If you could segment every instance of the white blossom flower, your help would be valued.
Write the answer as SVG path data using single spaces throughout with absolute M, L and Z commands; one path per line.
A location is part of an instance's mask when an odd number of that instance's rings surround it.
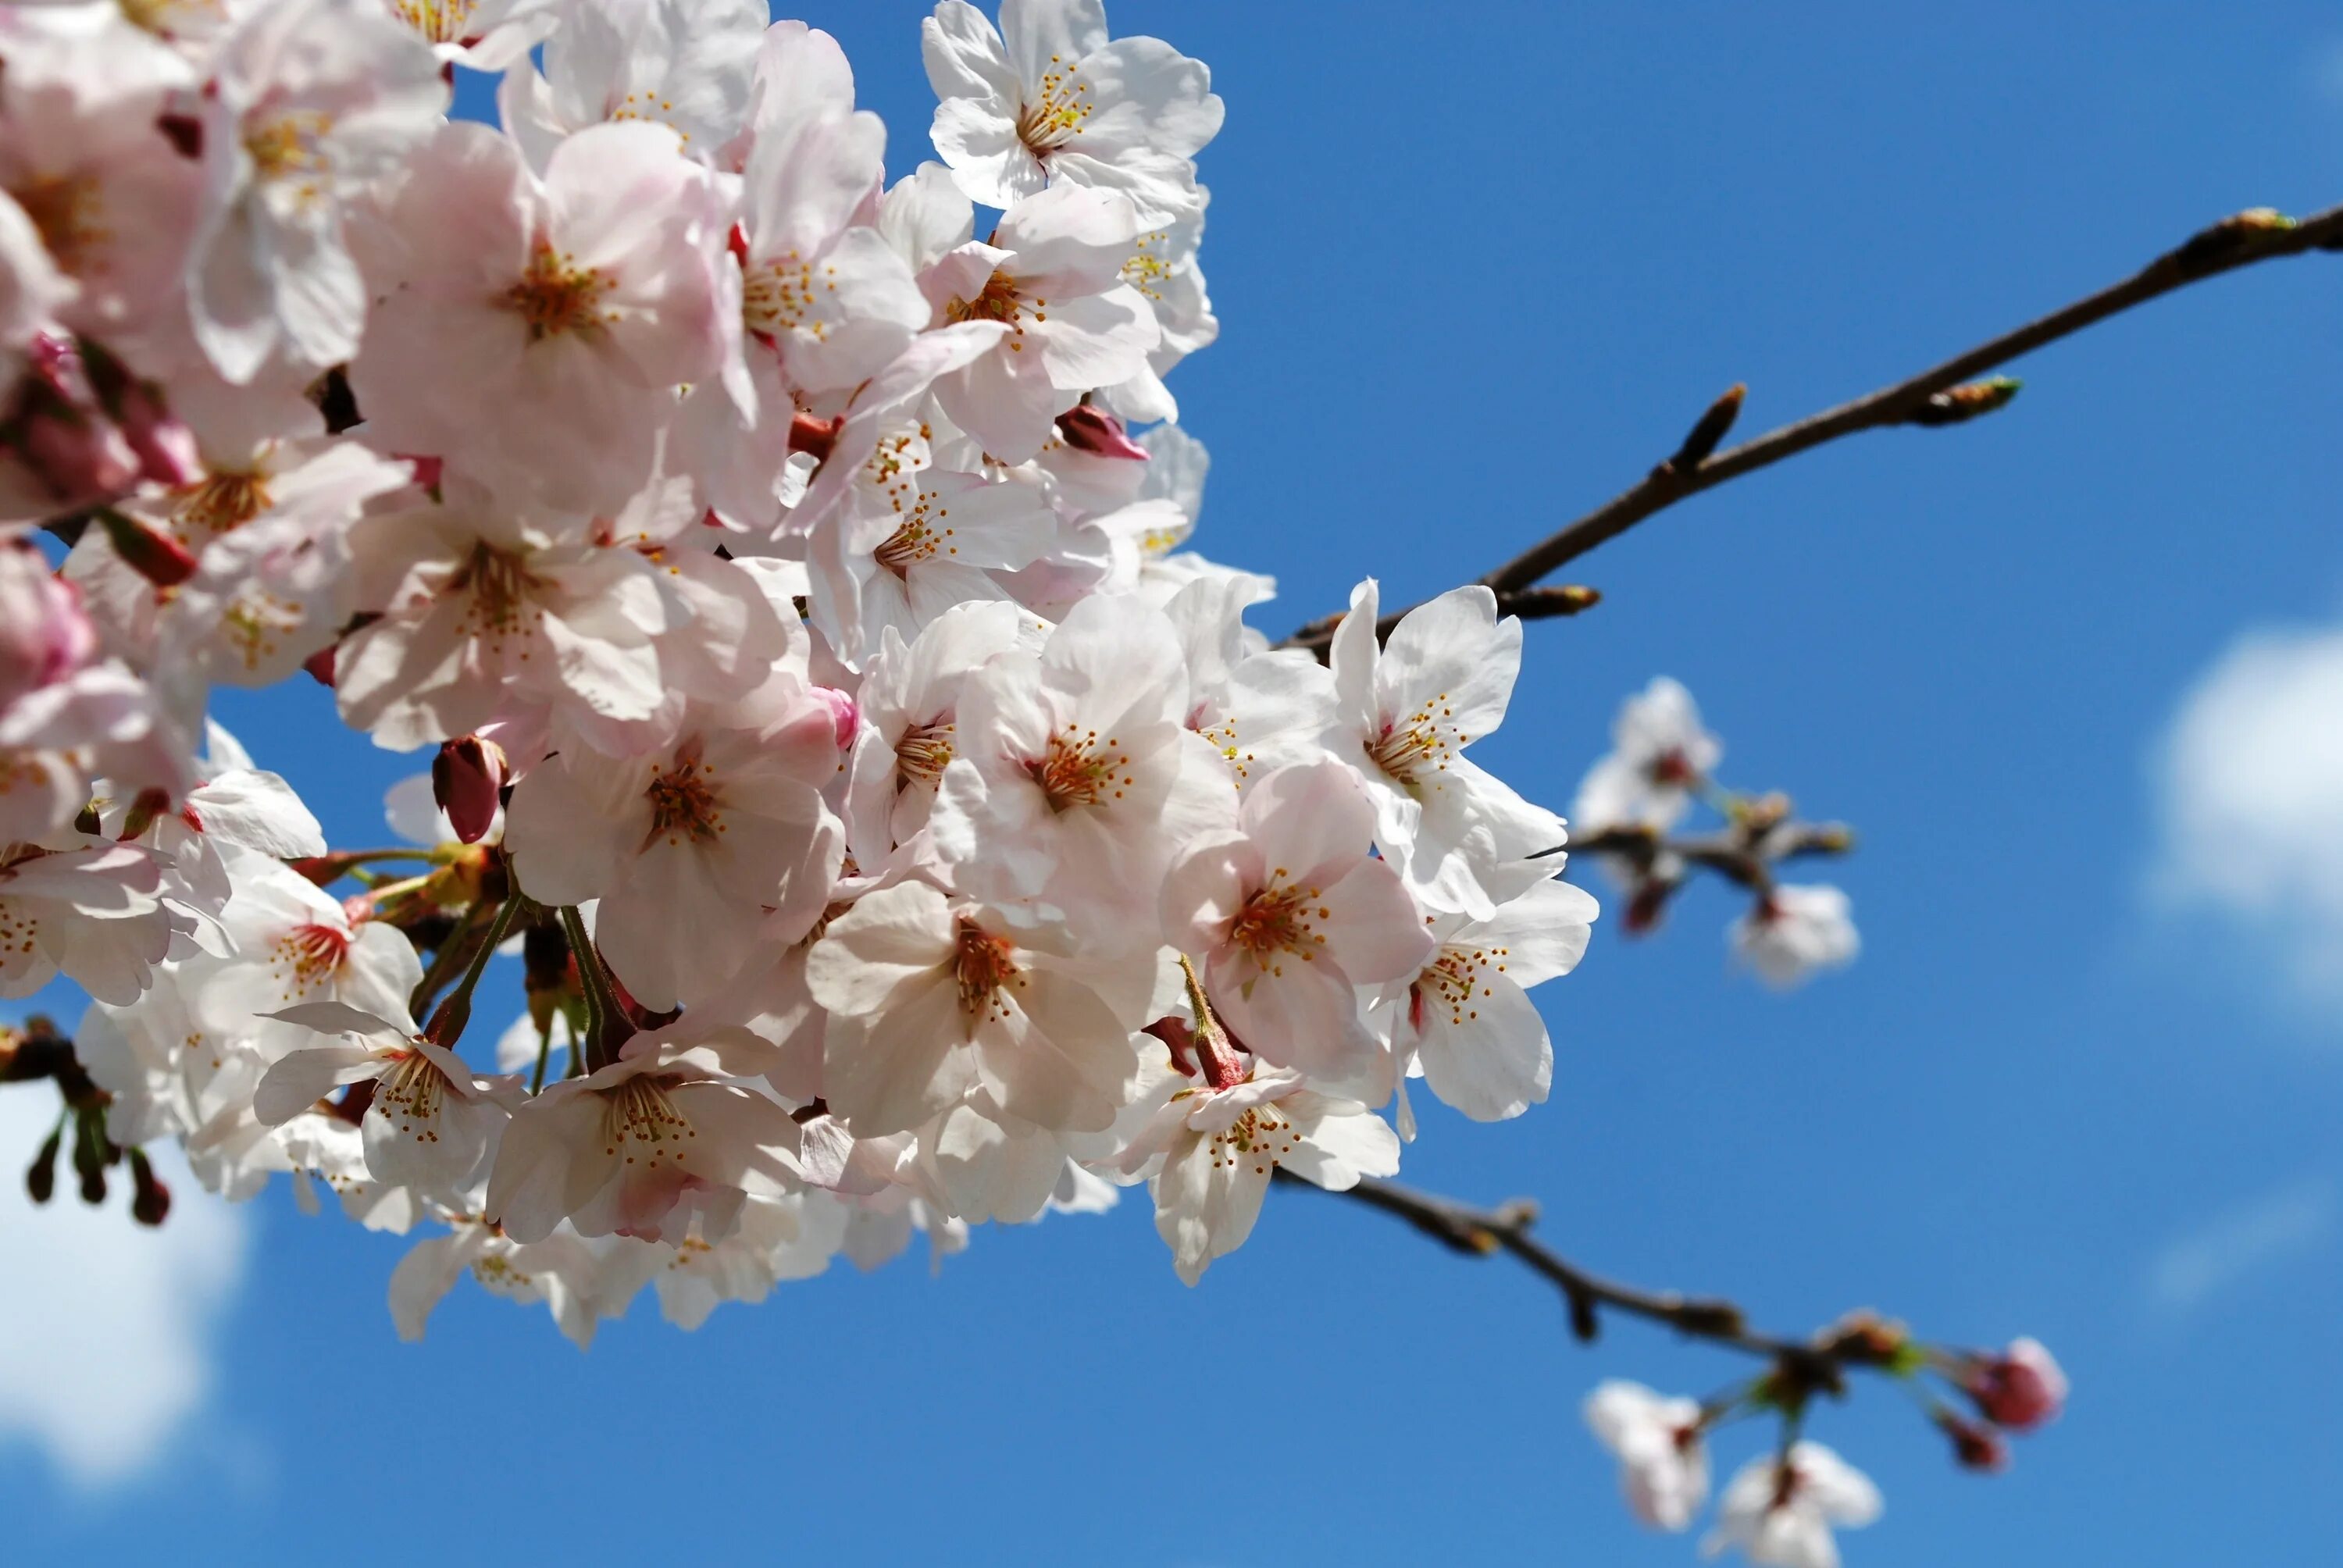
M 469 475 L 552 507 L 617 513 L 649 479 L 677 387 L 718 371 L 726 340 L 715 271 L 724 233 L 717 194 L 705 170 L 680 156 L 672 132 L 645 125 L 599 125 L 563 140 L 537 176 L 509 140 L 481 126 L 455 123 L 416 154 L 382 216 L 387 237 L 368 258 L 368 281 L 384 298 L 348 374 L 373 442 L 381 449 L 443 457 Z
M 1059 181 L 1118 190 L 1131 197 L 1151 223 L 1168 222 L 1200 204 L 1190 159 L 1219 132 L 1224 110 L 1205 66 L 1151 36 L 1110 40 L 1101 0 L 1002 0 L 999 32 L 965 0 L 943 0 L 922 26 L 922 47 L 930 83 L 940 100 L 931 137 L 962 189 L 976 202 L 1004 209 Z
M 431 47 L 435 57 L 445 65 L 458 65 L 481 72 L 501 71 L 525 57 L 533 47 L 544 42 L 575 5 L 575 0 L 381 0 L 393 18 L 406 25 Z
M 1391 988 L 1385 1005 L 1394 1049 L 1412 1060 L 1437 1097 L 1472 1119 L 1485 1121 L 1511 1119 L 1546 1100 L 1554 1063 L 1547 1028 L 1525 989 L 1572 971 L 1588 946 L 1596 901 L 1580 888 L 1556 880 L 1538 883 L 1479 922 L 1453 913 L 1436 916 L 1429 928 L 1438 945 L 1431 960 L 1402 987 Z
M 1723 756 L 1722 744 L 1702 726 L 1697 708 L 1683 685 L 1663 676 L 1623 704 L 1613 729 L 1614 749 L 1592 768 L 1582 783 L 1571 814 L 1582 835 L 1625 828 L 1664 832 L 1680 820 L 1695 789 L 1706 780 Z
M 998 654 L 966 685 L 957 708 L 954 760 L 945 769 L 930 826 L 937 849 L 967 891 L 997 903 L 1031 905 L 1037 917 L 1072 920 L 1094 946 L 1133 945 L 1137 930 L 1153 933 L 1153 900 L 1176 849 L 1202 832 L 1232 826 L 1237 799 L 1211 748 L 1181 722 L 1188 705 L 1176 635 L 1163 616 L 1128 602 L 1092 597 L 1075 607 L 1036 655 Z
M 315 369 L 347 360 L 357 350 L 368 293 L 344 238 L 344 205 L 433 134 L 448 95 L 430 50 L 368 0 L 284 0 L 246 9 L 217 45 L 202 104 L 202 147 L 207 179 L 187 280 L 196 337 L 220 374 L 232 383 L 246 383 L 273 355 Z
M 781 676 L 755 700 L 734 709 L 695 713 L 672 748 L 646 758 L 613 758 L 570 747 L 528 773 L 514 792 L 504 838 L 523 888 L 540 903 L 563 906 L 599 899 L 596 942 L 621 982 L 647 1007 L 660 1010 L 705 996 L 742 970 L 761 940 L 793 941 L 819 915 L 836 875 L 844 839 L 818 792 L 839 771 L 840 755 L 832 713 L 794 679 Z M 795 929 L 774 932 L 759 923 L 766 911 L 783 905 L 797 911 Z
M 447 1050 L 414 1031 L 402 1009 L 387 1019 L 335 1001 L 311 1001 L 265 1015 L 316 1036 L 343 1036 L 343 1043 L 312 1045 L 291 1050 L 272 1064 L 255 1088 L 253 1112 L 264 1124 L 282 1125 L 312 1106 L 337 1085 L 371 1084 L 359 1123 L 367 1173 L 376 1182 L 407 1188 L 424 1199 L 460 1203 L 495 1156 L 498 1140 L 522 1095 L 519 1078 L 479 1076 Z
M 830 924 L 807 958 L 806 980 L 814 997 L 830 1013 L 823 1076 L 826 1100 L 862 1137 L 902 1131 L 928 1119 L 980 1085 L 1001 1108 L 1040 1127 L 1093 1131 L 1110 1126 L 1137 1060 L 1131 1040 L 1154 981 L 1151 963 L 1134 994 L 1114 971 L 1032 945 L 1038 936 L 1011 927 L 980 906 L 954 903 L 929 884 L 908 881 L 865 894 Z
M 1388 1125 L 1360 1103 L 1319 1093 L 1291 1070 L 1258 1070 L 1226 1087 L 1178 1088 L 1131 1141 L 1120 1163 L 1125 1173 L 1135 1173 L 1161 1159 L 1151 1182 L 1159 1232 L 1172 1249 L 1176 1272 L 1192 1286 L 1213 1260 L 1235 1251 L 1250 1235 L 1275 1170 L 1281 1166 L 1328 1191 L 1345 1191 L 1364 1176 L 1389 1176 L 1398 1170 L 1400 1141 Z
M 1584 1403 L 1584 1417 L 1598 1440 L 1619 1460 L 1621 1489 L 1630 1510 L 1644 1525 L 1673 1532 L 1684 1531 L 1705 1501 L 1709 1485 L 1709 1463 L 1702 1436 L 1703 1412 L 1699 1401 L 1685 1397 L 1665 1397 L 1637 1382 L 1609 1379 L 1597 1386 Z
M 524 58 L 514 62 L 498 92 L 499 120 L 538 170 L 548 169 L 566 138 L 602 123 L 648 123 L 667 127 L 688 152 L 704 160 L 715 159 L 740 127 L 748 109 L 769 12 L 764 0 L 571 0 L 560 25 L 545 45 L 543 74 Z
M 1053 419 L 1091 388 L 1116 385 L 1141 372 L 1161 336 L 1145 298 L 1121 280 L 1121 267 L 1141 229 L 1134 207 L 1121 195 L 1067 186 L 1021 199 L 1006 214 L 989 242 L 970 241 L 951 251 L 920 274 L 920 285 L 934 307 L 934 325 L 991 320 L 1010 329 L 989 352 L 934 382 L 944 412 L 997 457 L 1013 463 L 1032 457 L 1051 437 Z
M 1794 987 L 1823 970 L 1850 964 L 1859 951 L 1860 939 L 1850 914 L 1850 900 L 1840 889 L 1825 885 L 1777 885 L 1761 893 L 1751 910 L 1735 921 L 1727 935 L 1735 956 L 1777 990 Z
M 126 1005 L 150 985 L 156 966 L 170 954 L 173 916 L 161 900 L 165 881 L 161 859 L 141 845 L 114 843 L 68 831 L 37 843 L 0 843 L 0 999 L 29 996 L 61 972 L 99 1000 Z
M 1358 987 L 1415 972 L 1433 950 L 1415 907 L 1391 865 L 1370 855 L 1375 812 L 1353 772 L 1330 760 L 1278 769 L 1243 796 L 1235 831 L 1192 840 L 1164 876 L 1161 906 L 1166 936 L 1183 950 L 1202 956 L 1204 982 L 1212 1004 L 1249 1050 L 1272 1063 L 1326 1075 L 1343 1075 L 1362 1067 L 1378 1046 L 1361 1016 Z
M 1377 641 L 1378 589 L 1372 578 L 1356 588 L 1329 651 L 1338 699 L 1337 754 L 1359 770 L 1377 805 L 1377 847 L 1400 869 L 1413 893 L 1428 907 L 1488 919 L 1497 904 L 1550 875 L 1552 868 L 1534 859 L 1564 841 L 1561 819 L 1530 803 L 1462 754 L 1467 746 L 1490 735 L 1502 722 L 1520 664 L 1521 622 L 1513 617 L 1497 618 L 1493 591 L 1478 585 L 1450 591 L 1408 612 L 1384 645 Z
M 226 862 L 233 890 L 222 917 L 236 950 L 230 957 L 190 970 L 180 984 L 191 1010 L 210 1032 L 247 1039 L 269 1062 L 314 1043 L 315 1024 L 281 1019 L 284 1009 L 327 1001 L 379 1018 L 402 1019 L 423 970 L 406 933 L 375 920 L 354 920 L 346 906 L 297 872 L 266 856 L 239 849 Z
M 1729 1482 L 1720 1498 L 1718 1523 L 1703 1548 L 1712 1557 L 1729 1547 L 1738 1549 L 1753 1563 L 1773 1568 L 1836 1568 L 1841 1561 L 1832 1528 L 1857 1528 L 1876 1521 L 1883 1509 L 1882 1496 L 1872 1482 L 1825 1445 L 1803 1441 L 1793 1444 L 1785 1456 L 1767 1455 L 1751 1460 Z
M 705 1237 L 727 1234 L 749 1197 L 793 1191 L 799 1184 L 797 1127 L 778 1100 L 723 1079 L 693 1053 L 649 1050 L 551 1085 L 517 1108 L 499 1147 L 488 1188 L 486 1218 L 518 1242 L 542 1241 L 566 1219 L 584 1237 L 619 1235 L 652 1241 L 684 1232 L 696 1219 Z

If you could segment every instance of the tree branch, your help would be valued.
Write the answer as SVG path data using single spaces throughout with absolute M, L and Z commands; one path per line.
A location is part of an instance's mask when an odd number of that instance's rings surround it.
M 2197 282 L 2264 261 L 2320 250 L 2343 250 L 2343 205 L 2297 223 L 2266 208 L 2242 212 L 2206 228 L 2129 277 L 1896 384 L 1789 424 L 1710 457 L 1739 409 L 1738 387 L 1711 407 L 1677 451 L 1634 486 L 1477 579 L 1498 595 L 1501 613 L 1518 613 L 1508 599 L 1644 519 L 1694 495 L 1847 435 L 1895 425 L 1938 426 L 1957 423 L 2003 406 L 2016 388 L 2013 381 L 1968 384 L 1987 371 L 2155 298 Z M 1338 613 L 1310 622 L 1280 645 L 1324 651 L 1342 617 Z M 1382 617 L 1377 635 L 1387 638 L 1408 607 Z
M 1806 1389 L 1842 1392 L 1845 1370 L 1891 1365 L 1902 1342 L 1866 1314 L 1856 1313 L 1802 1342 L 1751 1330 L 1740 1307 L 1728 1300 L 1642 1290 L 1594 1274 L 1567 1260 L 1530 1233 L 1539 1211 L 1530 1200 L 1515 1200 L 1493 1210 L 1483 1210 L 1384 1180 L 1363 1177 L 1353 1188 L 1328 1193 L 1395 1216 L 1454 1252 L 1470 1257 L 1510 1256 L 1561 1291 L 1570 1312 L 1574 1335 L 1590 1342 L 1599 1331 L 1599 1312 L 1611 1310 L 1666 1326 L 1684 1336 L 1769 1359 L 1784 1375 Z M 1275 1181 L 1325 1191 L 1279 1167 Z

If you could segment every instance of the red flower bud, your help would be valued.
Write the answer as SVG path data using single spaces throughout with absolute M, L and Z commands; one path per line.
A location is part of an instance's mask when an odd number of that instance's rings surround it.
M 157 587 L 176 587 L 190 578 L 197 568 L 196 558 L 169 535 L 154 527 L 111 508 L 102 508 L 96 514 L 120 560 Z
M 447 814 L 458 839 L 468 844 L 478 842 L 489 830 L 500 803 L 499 793 L 510 771 L 506 755 L 498 744 L 474 734 L 444 742 L 431 768 L 435 800 Z
M 860 728 L 859 706 L 851 694 L 837 689 L 817 686 L 811 689 L 814 697 L 830 709 L 833 722 L 836 742 L 841 752 L 850 748 Z
M 844 421 L 843 417 L 823 419 L 800 411 L 793 417 L 788 440 L 789 450 L 808 453 L 819 459 L 826 459 L 830 452 Z
M 2068 1392 L 2067 1379 L 2046 1348 L 2028 1337 L 2015 1341 L 1999 1357 L 1976 1359 L 1967 1365 L 1960 1383 L 1987 1419 L 2013 1431 L 2026 1432 L 2054 1420 L 2061 1412 Z
M 1149 457 L 1148 451 L 1129 437 L 1120 418 L 1093 404 L 1081 404 L 1056 417 L 1056 427 L 1069 447 L 1091 455 L 1145 462 Z
M 2007 1468 L 2009 1458 L 2006 1442 L 1990 1427 L 1967 1420 L 1948 1410 L 1940 1410 L 1936 1416 L 1937 1423 L 1952 1442 L 1956 1462 L 1963 1468 L 1987 1473 L 2000 1473 Z

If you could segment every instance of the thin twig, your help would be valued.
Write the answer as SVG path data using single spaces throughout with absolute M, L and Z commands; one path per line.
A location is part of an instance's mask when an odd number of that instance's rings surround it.
M 1478 579 L 1495 592 L 1504 611 L 1507 599 L 1647 518 L 1687 498 L 1842 437 L 1894 425 L 1937 426 L 1958 422 L 2006 404 L 2015 384 L 1994 383 L 1970 390 L 1963 387 L 1988 371 L 2128 309 L 2197 282 L 2263 261 L 2319 250 L 2343 250 L 2343 205 L 2295 223 L 2264 208 L 2238 214 L 2209 226 L 2129 277 L 1892 386 L 1772 430 L 1723 452 L 1684 462 L 1724 405 L 1713 407 L 1674 457 L 1657 466 L 1638 483 Z M 1324 650 L 1342 616 L 1322 617 L 1294 632 L 1282 646 Z M 1386 638 L 1410 606 L 1383 616 L 1377 635 Z
M 1574 1332 L 1583 1341 L 1594 1338 L 1599 1310 L 1614 1311 L 1666 1326 L 1687 1337 L 1769 1359 L 1785 1372 L 1810 1388 L 1837 1392 L 1845 1368 L 1885 1366 L 1887 1360 L 1875 1338 L 1858 1327 L 1826 1330 L 1804 1342 L 1752 1330 L 1740 1308 L 1731 1301 L 1642 1290 L 1592 1273 L 1566 1259 L 1530 1233 L 1538 1213 L 1535 1204 L 1520 1199 L 1494 1210 L 1483 1210 L 1384 1180 L 1363 1177 L 1353 1187 L 1331 1193 L 1398 1217 L 1453 1251 L 1470 1257 L 1511 1256 L 1561 1291 L 1570 1310 Z M 1307 1188 L 1314 1185 L 1279 1168 L 1274 1179 Z

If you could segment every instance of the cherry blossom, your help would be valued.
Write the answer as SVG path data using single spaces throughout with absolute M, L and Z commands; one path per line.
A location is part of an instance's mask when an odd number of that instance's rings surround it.
M 1795 986 L 1818 971 L 1851 962 L 1859 950 L 1859 936 L 1851 920 L 1849 900 L 1840 889 L 1827 886 L 1780 885 L 1762 892 L 1755 905 L 1732 926 L 1728 936 L 1735 956 L 1772 986 L 1784 989 Z
M 944 411 L 997 457 L 1011 462 L 1031 458 L 1050 438 L 1054 417 L 1077 404 L 1083 391 L 1128 380 L 1146 369 L 1146 357 L 1161 342 L 1161 331 L 1144 297 L 1121 280 L 1121 268 L 1141 230 L 1136 209 L 1120 194 L 1061 186 L 1020 200 L 1004 216 L 990 242 L 970 241 L 955 248 L 920 273 L 920 285 L 934 308 L 934 325 L 993 320 L 1010 328 L 990 350 L 966 367 L 937 378 L 936 393 Z
M 1995 1422 L 2016 1432 L 2031 1431 L 2056 1418 L 2063 1409 L 2069 1390 L 2067 1378 L 2046 1347 L 2032 1338 L 2019 1338 L 1998 1356 L 1977 1358 L 1964 1370 L 1963 1383 L 1983 1414 Z
M 1359 1068 L 1378 1045 L 1361 1016 L 1357 987 L 1414 972 L 1433 952 L 1433 943 L 1396 872 L 1367 853 L 1374 825 L 1373 806 L 1352 771 L 1332 761 L 1279 769 L 1244 795 L 1235 832 L 1193 840 L 1164 877 L 1161 905 L 1166 932 L 1182 950 L 1203 956 L 1206 990 L 1219 1014 L 1252 1050 L 1272 1063 L 1338 1076 Z
M 1121 1164 L 1127 1173 L 1154 1166 L 1150 1181 L 1159 1232 L 1172 1249 L 1175 1270 L 1183 1282 L 1195 1285 L 1212 1261 L 1237 1250 L 1249 1236 L 1268 1191 L 1272 1172 L 1282 1166 L 1329 1191 L 1345 1190 L 1364 1176 L 1388 1176 L 1398 1170 L 1400 1143 L 1395 1132 L 1363 1105 L 1312 1091 L 1302 1074 L 1284 1069 L 1257 1070 L 1224 1087 L 1179 1087 L 1130 1141 Z
M 447 95 L 431 52 L 369 0 L 285 0 L 246 9 L 218 44 L 205 96 L 200 132 L 207 179 L 187 275 L 196 335 L 222 377 L 247 383 L 273 354 L 302 367 L 321 367 L 350 358 L 367 317 L 367 289 L 346 241 L 344 206 L 432 134 Z
M 1393 1046 L 1409 1055 L 1437 1098 L 1476 1121 L 1509 1120 L 1548 1098 L 1554 1059 L 1546 1024 L 1526 994 L 1527 988 L 1570 972 L 1586 951 L 1598 906 L 1583 890 L 1559 880 L 1538 883 L 1481 922 L 1453 913 L 1436 916 L 1429 928 L 1436 944 L 1432 959 L 1391 994 L 1385 1006 Z
M 1499 727 L 1520 666 L 1521 626 L 1516 618 L 1497 618 L 1493 592 L 1478 586 L 1450 591 L 1409 612 L 1383 646 L 1376 641 L 1379 592 L 1372 579 L 1356 589 L 1330 651 L 1338 705 L 1337 754 L 1358 769 L 1377 806 L 1376 846 L 1400 869 L 1413 893 L 1428 907 L 1488 919 L 1498 902 L 1544 879 L 1551 871 L 1534 859 L 1563 842 L 1562 819 L 1529 802 L 1462 754 Z
M 1640 1383 L 1609 1379 L 1597 1386 L 1584 1403 L 1584 1416 L 1597 1438 L 1621 1462 L 1621 1487 L 1630 1511 L 1645 1525 L 1674 1532 L 1684 1531 L 1706 1500 L 1709 1484 L 1709 1463 L 1701 1434 L 1704 1417 L 1698 1401 L 1684 1397 L 1664 1397 Z
M 830 1015 L 824 1068 L 825 1098 L 865 1136 L 910 1129 L 980 1085 L 1003 1110 L 1042 1127 L 1096 1131 L 1109 1126 L 1136 1063 L 1131 1040 L 1154 978 L 1150 970 L 1134 994 L 1111 973 L 1029 943 L 1034 940 L 979 906 L 958 905 L 924 882 L 909 881 L 865 894 L 830 924 L 808 957 L 806 983 Z
M 1614 749 L 1595 764 L 1584 779 L 1571 813 L 1582 834 L 1624 828 L 1639 828 L 1660 833 L 1675 825 L 1688 807 L 1694 791 L 1707 779 L 1724 755 L 1721 743 L 1704 729 L 1694 699 L 1682 685 L 1663 676 L 1624 704 L 1613 727 Z
M 1208 69 L 1154 37 L 1110 38 L 1101 0 L 1002 0 L 999 31 L 965 0 L 944 0 L 921 27 L 929 78 L 939 98 L 932 139 L 963 190 L 975 201 L 1004 209 L 1059 181 L 1120 191 L 1131 197 L 1151 223 L 1165 222 L 1202 206 L 1190 159 L 1218 133 L 1224 110 L 1210 89 Z
M 1804 1441 L 1792 1444 L 1785 1455 L 1754 1458 L 1730 1479 L 1721 1496 L 1717 1525 L 1704 1546 L 1712 1556 L 1728 1547 L 1739 1549 L 1750 1563 L 1774 1568 L 1836 1568 L 1841 1560 L 1833 1534 L 1834 1528 L 1858 1528 L 1876 1521 L 1883 1509 L 1881 1495 L 1870 1480 L 1823 1444 Z

